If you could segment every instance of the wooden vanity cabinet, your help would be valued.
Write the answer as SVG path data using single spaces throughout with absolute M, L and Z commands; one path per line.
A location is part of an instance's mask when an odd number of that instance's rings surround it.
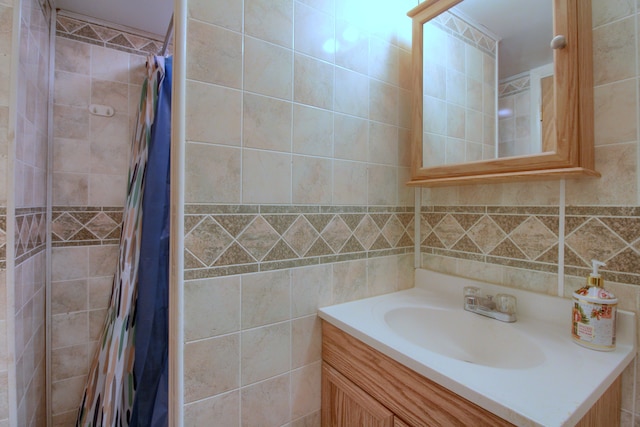
M 322 427 L 408 427 L 441 426 L 513 426 L 509 422 L 441 386 L 381 353 L 323 320 L 322 325 L 322 357 L 323 361 L 322 376 Z M 579 426 L 620 425 L 621 381 L 619 377 L 578 424 Z

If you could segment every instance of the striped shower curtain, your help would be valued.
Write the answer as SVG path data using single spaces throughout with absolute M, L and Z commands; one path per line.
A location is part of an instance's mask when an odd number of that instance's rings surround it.
M 165 62 L 168 58 L 151 56 L 147 60 L 147 76 L 143 84 L 135 134 L 132 142 L 126 199 L 124 211 L 119 253 L 110 302 L 98 348 L 92 362 L 78 414 L 76 426 L 88 427 L 129 426 L 131 421 L 138 386 L 134 372 L 134 365 L 136 357 L 137 308 L 139 268 L 143 222 L 143 198 L 149 155 L 159 91 L 165 77 Z

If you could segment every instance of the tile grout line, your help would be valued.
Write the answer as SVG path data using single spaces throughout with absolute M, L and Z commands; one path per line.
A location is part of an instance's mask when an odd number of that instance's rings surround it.
M 558 219 L 559 223 L 558 240 L 558 296 L 563 298 L 564 292 L 564 267 L 565 245 L 565 221 L 566 199 L 566 184 L 565 179 L 560 179 L 559 198 L 559 212 Z

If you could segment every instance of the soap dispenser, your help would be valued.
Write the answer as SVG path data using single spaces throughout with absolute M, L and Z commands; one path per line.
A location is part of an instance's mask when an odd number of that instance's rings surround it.
M 592 349 L 604 351 L 611 351 L 615 349 L 615 334 L 617 299 L 614 294 L 603 288 L 603 280 L 597 271 L 599 267 L 606 265 L 598 260 L 592 260 L 593 270 L 587 279 L 587 285 L 573 293 L 572 328 L 573 341 L 582 346 Z

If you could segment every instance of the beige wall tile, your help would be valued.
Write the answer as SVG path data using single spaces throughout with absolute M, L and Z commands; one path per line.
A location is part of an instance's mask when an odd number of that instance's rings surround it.
M 594 132 L 596 145 L 601 145 L 619 142 L 625 142 L 637 140 L 637 108 L 636 104 L 637 94 L 637 84 L 635 80 L 626 80 L 608 85 L 598 86 L 594 89 L 594 105 L 595 111 Z
M 291 133 L 293 112 L 291 103 L 257 95 L 245 94 L 243 105 L 243 145 L 247 147 L 278 151 L 290 152 L 292 143 L 291 141 L 292 137 Z
M 326 109 L 332 108 L 334 96 L 334 67 L 327 63 L 308 57 L 298 54 L 294 56 L 294 101 L 304 104 Z
M 396 291 L 398 288 L 398 263 L 396 257 L 392 256 L 393 257 L 381 257 L 371 258 L 367 260 L 367 280 L 368 294 L 371 296 L 384 294 Z
M 58 172 L 65 172 L 90 173 L 90 163 L 86 160 L 90 158 L 90 143 L 86 140 L 55 138 L 53 145 L 53 169 Z
M 222 334 L 240 331 L 240 314 L 241 310 L 240 299 L 240 277 L 234 276 L 194 281 L 185 283 L 185 339 L 189 341 L 217 336 Z
M 92 357 L 88 353 L 88 349 L 86 344 L 78 345 L 51 350 L 52 378 L 53 382 L 74 377 L 81 376 L 88 374 L 89 363 Z
M 113 286 L 113 274 L 105 277 L 92 278 L 88 279 L 89 299 L 89 309 L 104 309 L 108 307 Z M 114 272 L 115 274 L 115 267 Z
M 104 80 L 92 79 L 91 84 L 91 103 L 94 103 L 106 105 L 113 107 L 116 113 L 123 116 L 129 116 L 129 85 L 125 83 L 115 82 Z M 123 129 L 128 133 L 129 133 L 128 125 L 122 125 Z M 140 96 L 140 88 L 136 92 L 138 99 Z M 56 80 L 56 88 L 59 81 Z
M 304 5 L 299 2 L 295 4 L 294 13 L 294 46 L 296 51 L 333 63 L 335 56 L 335 20 L 333 15 Z
M 292 85 L 293 61 L 293 52 L 289 49 L 254 38 L 245 36 L 244 41 L 244 90 L 260 94 L 284 99 L 291 100 L 293 89 Z
M 394 126 L 384 124 L 375 122 L 370 122 L 369 129 L 369 153 L 368 160 L 372 163 L 378 163 L 392 165 L 398 165 L 398 128 Z
M 186 96 L 188 100 L 186 110 L 186 140 L 208 142 L 227 145 L 240 145 L 241 121 L 241 92 L 235 90 L 214 86 L 193 81 L 187 81 Z
M 359 117 L 368 118 L 369 114 L 369 80 L 367 76 L 362 74 L 345 69 L 336 67 L 335 70 L 335 111 Z
M 51 406 L 53 414 L 63 413 L 72 410 L 77 410 L 78 404 L 81 400 L 86 380 L 85 376 L 80 376 L 64 380 L 58 381 L 52 383 L 52 399 Z
M 240 88 L 242 77 L 242 36 L 238 33 L 191 19 L 188 21 L 187 40 L 187 78 L 204 82 L 217 84 L 234 88 Z
M 188 16 L 191 18 L 217 25 L 236 31 L 241 31 L 242 26 L 243 2 L 239 1 L 234 2 L 230 2 L 226 0 L 191 0 L 188 4 Z
M 592 0 L 592 9 L 593 25 L 595 27 L 623 18 L 632 14 L 635 10 L 634 0 Z
M 88 248 L 84 247 L 63 247 L 61 248 L 52 248 L 52 282 L 86 278 L 88 276 L 89 260 Z
M 352 22 L 342 19 L 336 19 L 336 38 L 339 45 L 335 54 L 335 61 L 337 65 L 362 74 L 367 75 L 369 63 L 369 38 L 368 34 L 363 28 L 359 27 Z
M 90 59 L 91 53 L 91 46 L 87 44 L 60 37 L 56 38 L 55 60 L 56 70 L 65 71 L 86 75 L 90 75 L 91 65 Z
M 375 80 L 370 80 L 369 86 L 370 90 L 369 101 L 369 119 L 393 125 L 398 125 L 398 113 L 399 101 L 398 88 Z
M 117 245 L 104 245 L 100 246 L 88 246 L 89 256 L 89 277 L 100 277 L 105 276 L 109 277 L 114 274 L 116 265 L 118 264 L 119 246 Z
M 185 406 L 185 411 L 184 420 L 185 426 L 201 426 L 211 424 L 215 419 L 215 422 L 225 426 L 236 426 L 240 425 L 240 392 L 237 390 L 192 403 Z
M 64 105 L 82 108 L 87 108 L 90 102 L 91 88 L 91 82 L 89 76 L 81 74 L 59 71 L 55 71 L 54 99 L 54 103 L 60 105 Z
M 379 165 L 370 165 L 368 169 L 368 204 L 373 205 L 392 205 L 396 204 L 397 194 L 397 172 L 396 167 Z
M 129 166 L 129 161 L 131 148 L 131 136 L 129 130 L 129 117 L 125 114 L 116 114 L 110 117 L 91 116 L 90 120 L 91 134 L 91 142 L 90 146 L 91 154 L 91 172 L 98 174 L 112 174 L 126 176 Z
M 637 157 L 638 153 L 638 143 L 629 143 L 627 144 L 617 144 L 609 146 L 596 147 L 596 170 L 602 174 L 601 178 L 595 179 L 567 180 L 567 204 L 620 205 L 633 205 L 638 203 L 638 181 L 637 177 L 638 171 Z
M 291 155 L 278 153 L 245 149 L 242 153 L 242 203 L 291 203 Z
M 78 312 L 74 313 L 66 313 L 52 316 L 51 320 L 52 324 L 52 349 L 54 349 L 82 344 L 88 342 L 88 333 L 89 319 L 86 312 Z
M 247 34 L 274 43 L 290 48 L 293 46 L 293 0 L 245 0 L 245 30 Z
M 293 156 L 293 203 L 298 204 L 330 204 L 332 195 L 332 160 L 305 156 Z
M 290 379 L 288 373 L 242 389 L 241 392 L 241 425 L 269 425 L 278 426 L 286 424 L 289 420 L 290 408 Z
M 188 143 L 186 147 L 186 163 L 190 166 L 186 169 L 185 184 L 185 200 L 189 203 L 204 203 L 208 202 L 223 203 L 238 203 L 240 199 L 240 189 L 241 151 L 236 148 L 203 144 Z
M 319 411 L 321 406 L 321 363 L 316 363 L 291 372 L 291 403 L 292 419 L 296 419 Z
M 625 19 L 608 24 L 593 30 L 593 49 L 594 71 L 594 81 L 596 85 L 605 84 L 634 76 L 635 72 L 635 62 L 637 43 L 634 43 L 635 25 L 635 20 L 633 16 Z
M 334 114 L 330 111 L 295 104 L 293 107 L 293 152 L 295 153 L 331 157 L 333 154 Z
M 88 139 L 90 130 L 89 123 L 89 114 L 88 110 L 60 105 L 56 105 L 54 108 L 54 136 L 56 137 L 74 139 Z
M 333 204 L 338 205 L 367 205 L 367 193 L 365 190 L 367 187 L 367 167 L 366 163 L 333 160 Z
M 352 261 L 337 263 L 333 265 L 333 302 L 337 304 L 363 298 L 367 296 L 366 268 L 366 260 L 360 260 L 356 261 Z
M 126 198 L 127 177 L 122 175 L 89 174 L 89 197 L 88 206 L 123 206 Z M 81 203 L 77 205 L 85 205 Z
M 244 386 L 282 374 L 289 370 L 291 362 L 291 326 L 290 322 L 285 322 L 248 330 L 242 332 L 241 347 L 242 345 L 241 366 L 241 384 Z
M 86 280 L 73 280 L 75 281 L 57 282 L 52 283 L 51 290 L 52 293 L 51 298 L 52 302 L 51 309 L 52 314 L 58 314 L 79 311 L 87 309 L 88 293 L 87 284 Z
M 332 268 L 330 264 L 320 265 L 294 269 L 291 271 L 292 283 L 291 293 L 292 297 L 291 314 L 293 318 L 313 314 L 315 314 L 318 308 L 331 304 L 332 300 Z
M 313 314 L 313 315 L 293 320 L 291 323 L 292 332 L 291 333 L 291 363 L 293 369 L 301 367 L 321 360 L 322 341 L 321 324 L 320 318 Z
M 184 392 L 185 402 L 188 403 L 209 397 L 234 389 L 239 386 L 240 372 L 240 338 L 238 333 L 215 338 L 187 343 L 184 348 L 184 381 L 185 387 Z
M 358 118 L 340 114 L 334 114 L 334 125 L 335 129 L 334 138 L 334 154 L 335 158 L 350 160 L 368 161 L 368 129 L 369 131 L 368 121 Z
M 376 37 L 370 37 L 369 72 L 369 76 L 395 86 L 399 85 L 399 53 L 400 49 L 386 41 Z
M 129 83 L 129 54 L 117 50 L 96 46 L 91 46 L 91 78 L 97 79 L 113 81 L 125 83 Z
M 291 302 L 291 282 L 289 270 L 281 270 L 279 271 L 251 274 L 242 276 L 242 328 L 245 329 L 269 324 L 290 319 L 289 309 Z

